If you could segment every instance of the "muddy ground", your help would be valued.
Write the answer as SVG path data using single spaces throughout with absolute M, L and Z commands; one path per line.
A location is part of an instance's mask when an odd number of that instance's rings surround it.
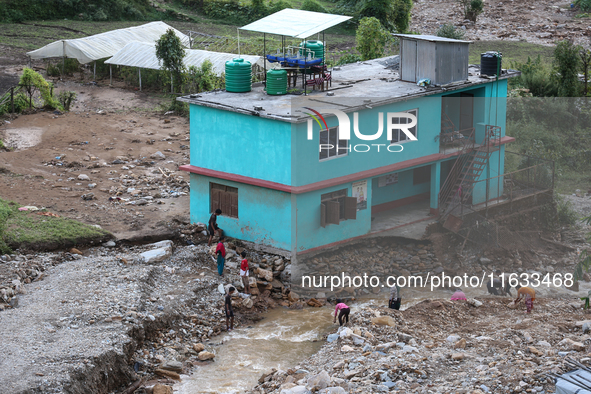
M 188 174 L 178 171 L 178 166 L 189 163 L 189 124 L 188 119 L 171 114 L 163 115 L 159 99 L 137 91 L 67 82 L 57 84 L 56 89 L 75 91 L 78 96 L 69 113 L 42 111 L 4 121 L 0 128 L 0 137 L 13 151 L 0 153 L 0 196 L 4 199 L 16 201 L 21 204 L 47 208 L 58 215 L 77 219 L 89 224 L 97 224 L 124 240 L 134 236 L 168 231 L 173 221 L 187 222 L 189 209 Z

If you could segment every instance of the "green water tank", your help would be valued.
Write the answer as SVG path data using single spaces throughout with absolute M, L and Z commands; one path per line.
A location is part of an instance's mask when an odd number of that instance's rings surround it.
M 247 92 L 251 91 L 252 73 L 252 67 L 251 63 L 240 58 L 238 58 L 225 62 L 225 71 L 226 91 L 231 92 Z
M 268 95 L 282 95 L 287 94 L 287 71 L 280 69 L 272 69 L 267 72 L 266 89 Z
M 303 42 L 299 45 L 301 49 L 300 50 L 300 55 L 305 56 L 312 51 L 314 58 L 324 58 L 324 46 L 322 42 L 317 40 L 310 40 Z

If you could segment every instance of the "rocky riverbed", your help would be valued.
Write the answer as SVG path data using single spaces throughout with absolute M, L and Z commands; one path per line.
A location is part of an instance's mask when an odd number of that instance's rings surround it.
M 350 324 L 329 335 L 326 343 L 318 353 L 291 369 L 270 371 L 262 376 L 258 385 L 250 393 L 302 394 L 311 392 L 330 393 L 365 393 L 369 392 L 414 393 L 554 393 L 554 381 L 545 375 L 549 372 L 561 373 L 569 370 L 564 364 L 565 357 L 569 356 L 589 365 L 590 317 L 583 309 L 580 301 L 574 302 L 574 297 L 566 295 L 557 298 L 537 300 L 533 314 L 524 314 L 524 308 L 511 309 L 506 306 L 511 300 L 504 297 L 481 296 L 478 302 L 426 300 L 403 311 L 397 311 L 374 305 L 354 310 Z
M 223 296 L 218 290 L 219 284 L 239 284 L 237 243 L 227 242 L 228 259 L 224 282 L 219 279 L 210 247 L 203 245 L 175 246 L 171 240 L 140 246 L 118 246 L 111 242 L 99 247 L 60 253 L 2 256 L 3 287 L 1 295 L 4 301 L 0 315 L 0 365 L 4 371 L 0 392 L 15 393 L 73 393 L 108 392 L 134 382 L 154 393 L 166 393 L 182 372 L 215 357 L 215 336 L 225 330 L 225 318 L 223 314 Z M 233 299 L 238 327 L 257 320 L 260 313 L 289 298 L 281 279 L 289 280 L 290 262 L 277 256 L 249 251 L 249 258 L 253 267 L 252 296 L 238 295 Z M 261 266 L 268 267 L 258 276 L 257 269 Z

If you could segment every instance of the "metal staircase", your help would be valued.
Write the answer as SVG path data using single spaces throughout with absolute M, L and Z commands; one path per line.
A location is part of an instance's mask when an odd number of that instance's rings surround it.
M 439 197 L 439 205 L 440 219 L 445 220 L 451 213 L 463 215 L 463 206 L 470 203 L 473 190 L 475 185 L 488 164 L 491 154 L 499 149 L 500 127 L 489 125 L 485 125 L 485 137 L 480 144 L 476 144 L 474 140 L 475 129 L 472 129 L 468 140 L 471 143 L 466 143 L 461 150 L 458 157 L 440 190 Z

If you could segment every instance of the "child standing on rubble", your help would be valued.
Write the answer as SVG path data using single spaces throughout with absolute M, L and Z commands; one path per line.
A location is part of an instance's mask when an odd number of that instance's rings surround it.
M 225 239 L 226 238 L 222 235 L 219 240 L 215 253 L 217 254 L 217 264 L 218 272 L 221 278 L 223 275 L 223 271 L 224 269 L 226 252 L 225 247 L 223 243 Z
M 242 250 L 241 255 L 242 259 L 240 267 L 240 275 L 244 288 L 244 293 L 246 294 L 250 294 L 249 273 L 249 269 L 248 260 L 246 257 L 246 252 Z
M 535 300 L 535 289 L 525 286 L 524 288 L 518 285 L 514 287 L 517 289 L 517 298 L 514 302 L 515 306 L 523 299 L 525 299 L 526 313 L 531 313 L 533 307 L 533 303 Z

